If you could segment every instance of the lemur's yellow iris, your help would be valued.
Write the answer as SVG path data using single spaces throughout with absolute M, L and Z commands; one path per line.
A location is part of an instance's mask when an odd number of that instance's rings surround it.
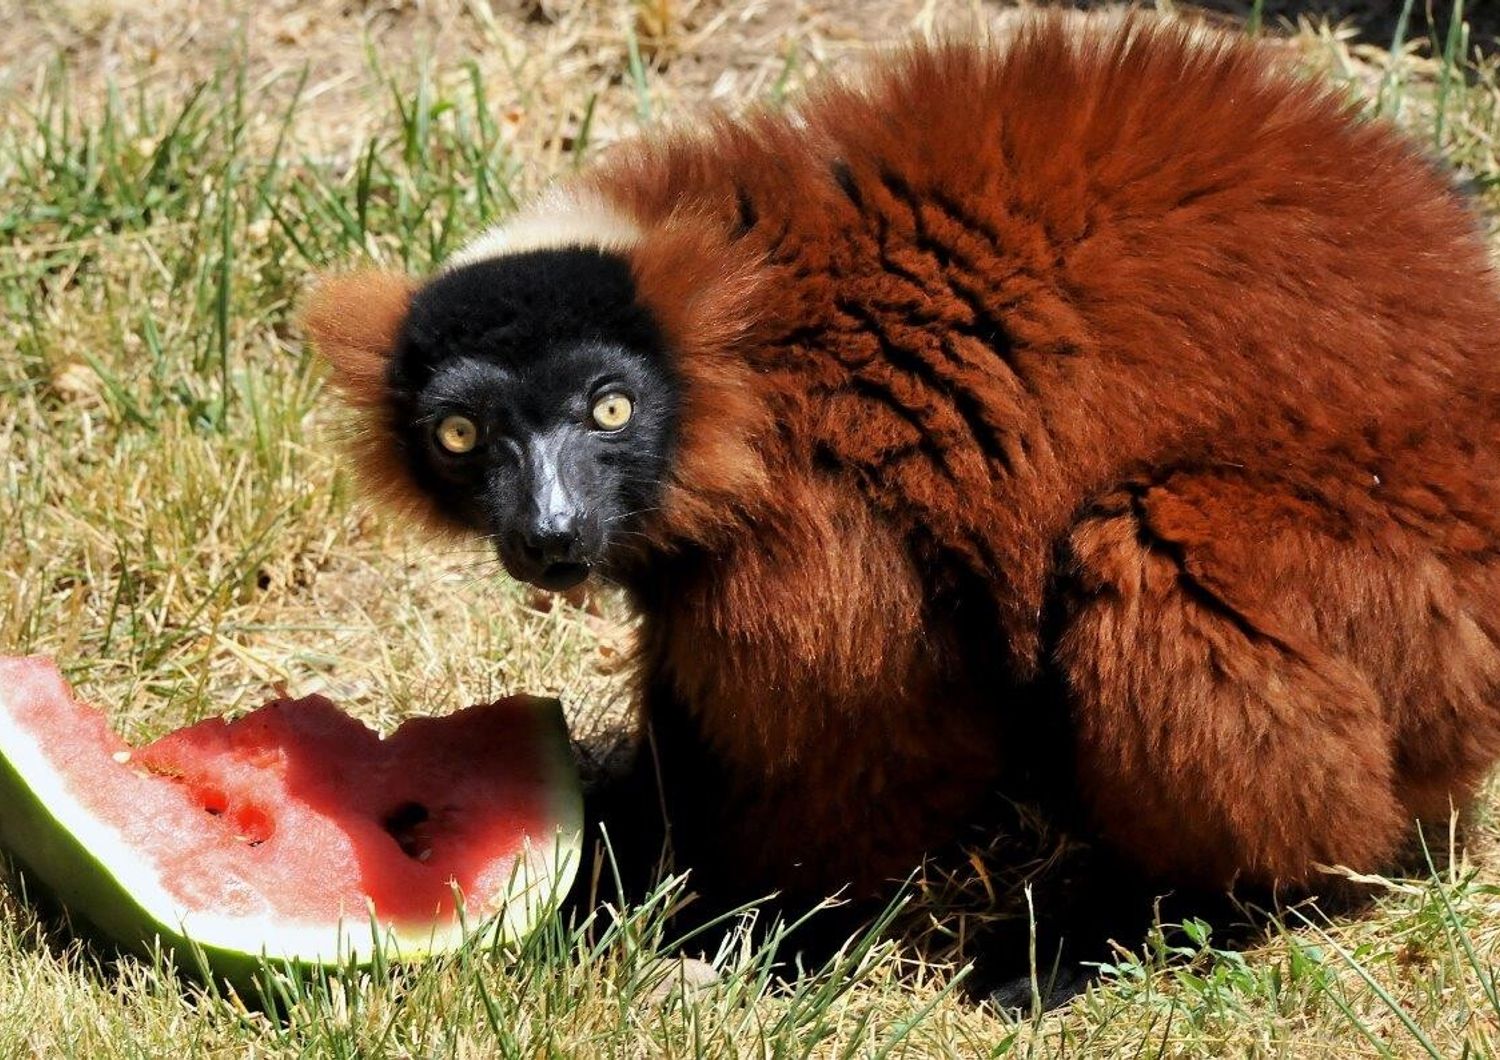
M 454 414 L 446 417 L 438 425 L 436 437 L 440 445 L 450 453 L 463 454 L 472 450 L 477 443 L 477 427 L 471 419 L 462 415 Z
M 594 404 L 591 413 L 594 422 L 601 430 L 614 431 L 623 428 L 630 420 L 633 414 L 633 404 L 626 395 L 616 392 L 603 394 Z

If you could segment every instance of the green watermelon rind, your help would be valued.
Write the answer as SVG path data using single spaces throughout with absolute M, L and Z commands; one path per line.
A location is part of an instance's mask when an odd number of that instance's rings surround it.
M 381 923 L 370 909 L 351 911 L 334 924 L 288 926 L 263 917 L 230 917 L 185 910 L 160 886 L 155 869 L 75 799 L 31 734 L 15 722 L 6 704 L 6 689 L 0 687 L 0 844 L 71 913 L 80 916 L 110 938 L 148 957 L 157 945 L 175 954 L 179 969 L 223 979 L 242 989 L 254 983 L 264 967 L 310 971 L 365 967 L 379 960 L 399 964 L 451 952 L 475 940 L 507 946 L 518 944 L 568 894 L 581 857 L 582 801 L 560 705 L 555 700 L 526 696 L 540 727 L 549 730 L 544 741 L 555 839 L 549 851 L 532 841 L 517 862 L 501 912 L 479 924 L 466 924 L 456 908 L 453 917 L 419 926 Z

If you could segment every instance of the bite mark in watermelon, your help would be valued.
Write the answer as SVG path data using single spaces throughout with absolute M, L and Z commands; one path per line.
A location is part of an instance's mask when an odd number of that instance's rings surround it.
M 137 751 L 111 731 L 102 713 L 76 700 L 50 659 L 0 657 L 0 841 L 70 908 L 118 940 L 142 949 L 157 941 L 207 956 L 211 972 L 244 981 L 261 956 L 312 966 L 368 962 L 378 936 L 388 955 L 406 960 L 452 949 L 483 923 L 508 940 L 518 939 L 553 908 L 571 884 L 581 852 L 581 796 L 560 707 L 555 700 L 519 695 L 443 717 L 409 719 L 385 740 L 320 696 L 273 702 L 234 721 L 210 720 L 176 731 Z

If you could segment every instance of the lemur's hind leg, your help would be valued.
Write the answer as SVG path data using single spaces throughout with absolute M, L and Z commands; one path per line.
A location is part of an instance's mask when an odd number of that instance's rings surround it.
M 1253 903 L 1265 899 L 1264 885 L 1310 883 L 1320 863 L 1373 867 L 1393 854 L 1409 821 L 1396 793 L 1396 747 L 1390 714 L 1368 675 L 1323 633 L 1333 619 L 1355 630 L 1367 626 L 1370 583 L 1395 573 L 1372 555 L 1347 555 L 1302 507 L 1273 491 L 1211 476 L 1180 476 L 1112 491 L 1083 514 L 1062 544 L 1049 610 L 1049 682 L 1070 716 L 1077 808 L 1095 839 L 1079 870 L 1037 891 L 1034 947 L 1043 973 L 1056 966 L 1060 979 L 1045 1002 L 1062 1002 L 1086 980 L 1079 963 L 1108 959 L 1110 939 L 1134 948 L 1151 925 L 1156 899 L 1171 895 L 1157 911 L 1166 925 L 1188 915 L 1214 922 L 1216 933 L 1242 919 L 1224 895 L 1230 884 Z M 1031 985 L 1028 977 L 983 987 L 1001 1005 L 1029 1005 Z M 992 955 L 997 975 L 1023 950 L 1011 939 Z
M 1061 621 L 1052 656 L 1071 709 L 1081 796 L 1093 823 L 1107 841 L 1150 875 L 1201 884 L 1317 885 L 1320 864 L 1377 870 L 1396 856 L 1416 817 L 1445 811 L 1448 797 L 1462 800 L 1494 745 L 1500 651 L 1468 613 L 1488 608 L 1487 586 L 1457 576 L 1368 505 L 1340 509 L 1326 494 L 1210 473 L 1181 473 L 1109 495 L 1077 523 L 1068 540 L 1055 604 Z
M 1320 863 L 1375 867 L 1394 853 L 1406 821 L 1393 791 L 1394 751 L 1390 723 L 1375 691 L 1360 670 L 1281 625 L 1242 614 L 1231 600 L 1194 577 L 1177 548 L 1153 536 L 1139 497 L 1126 497 L 1082 523 L 1073 535 L 1069 619 L 1055 650 L 1069 698 L 1081 799 L 1103 837 L 1152 876 L 1228 885 L 1241 875 L 1257 882 L 1306 882 Z M 1242 524 L 1225 532 L 1259 532 Z

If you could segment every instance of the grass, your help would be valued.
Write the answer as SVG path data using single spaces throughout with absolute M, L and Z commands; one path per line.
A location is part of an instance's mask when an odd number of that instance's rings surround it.
M 425 541 L 362 507 L 338 455 L 339 417 L 288 319 L 307 275 L 364 255 L 420 272 L 557 173 L 586 162 L 598 146 L 711 94 L 691 60 L 749 18 L 651 3 L 582 25 L 548 23 L 557 54 L 539 51 L 532 23 L 479 6 L 488 47 L 463 53 L 373 47 L 351 66 L 357 112 L 328 110 L 329 84 L 315 61 L 268 70 L 234 40 L 204 73 L 112 88 L 56 52 L 0 93 L 0 651 L 54 653 L 85 696 L 109 705 L 121 730 L 138 740 L 199 717 L 256 706 L 278 682 L 298 694 L 324 690 L 380 726 L 522 688 L 562 695 L 580 738 L 615 732 L 625 701 L 618 666 L 628 627 L 616 604 L 541 607 L 498 577 L 483 551 Z M 663 913 L 682 893 L 670 883 L 640 909 L 605 909 L 583 926 L 548 925 L 518 956 L 476 950 L 414 969 L 384 968 L 332 984 L 288 984 L 277 1019 L 183 983 L 160 962 L 118 957 L 82 942 L 27 901 L 18 874 L 0 875 L 0 1055 L 266 1055 L 1141 1056 L 1492 1055 L 1500 1044 L 1500 863 L 1484 813 L 1469 842 L 1425 877 L 1389 883 L 1369 913 L 1330 922 L 1312 909 L 1290 910 L 1265 942 L 1244 953 L 1219 945 L 1203 923 L 1160 934 L 1105 968 L 1101 984 L 1060 1012 L 1018 1019 L 959 998 L 956 967 L 922 962 L 878 932 L 853 940 L 836 961 L 787 982 L 783 948 L 734 937 L 710 959 L 720 978 L 701 990 L 664 990 L 676 967 Z M 1457 29 L 1443 40 L 1361 45 L 1323 25 L 1303 24 L 1291 39 L 1308 63 L 1461 167 L 1493 219 L 1500 202 L 1500 71 Z M 744 45 L 760 49 L 733 98 L 780 98 L 837 53 L 837 42 L 793 21 Z

